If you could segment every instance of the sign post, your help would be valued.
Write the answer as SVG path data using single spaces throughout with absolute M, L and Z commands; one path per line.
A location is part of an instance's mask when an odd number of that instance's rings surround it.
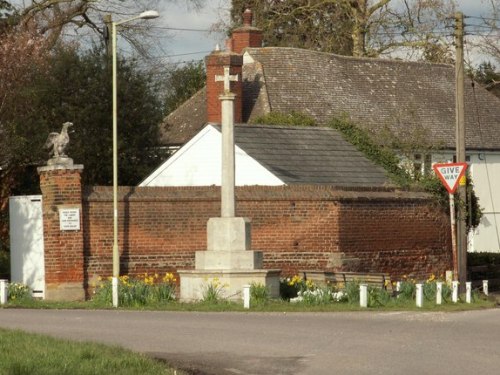
M 460 180 L 464 177 L 467 166 L 467 163 L 447 163 L 443 164 L 434 164 L 433 169 L 449 193 L 450 207 L 451 234 L 452 238 L 453 273 L 453 278 L 456 282 L 459 278 L 459 260 L 457 246 L 456 221 L 455 214 L 455 207 L 454 194 L 456 191 Z

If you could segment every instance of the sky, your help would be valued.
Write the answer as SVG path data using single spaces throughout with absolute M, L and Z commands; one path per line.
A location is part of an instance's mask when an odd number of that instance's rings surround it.
M 201 60 L 214 49 L 217 44 L 222 47 L 226 38 L 225 33 L 210 32 L 216 22 L 224 21 L 228 24 L 231 0 L 200 0 L 203 5 L 200 9 L 192 9 L 185 0 L 161 0 L 159 10 L 160 18 L 148 21 L 153 28 L 156 40 L 152 54 L 158 65 L 170 63 L 179 64 L 186 61 Z M 486 11 L 487 5 L 491 0 L 455 0 L 459 8 L 465 15 L 482 16 L 489 16 Z M 32 3 L 27 0 L 11 0 L 11 2 L 18 5 Z M 395 4 L 404 0 L 391 0 Z
M 198 11 L 191 9 L 187 9 L 185 1 L 170 2 L 162 8 L 161 19 L 159 21 L 162 25 L 174 28 L 184 28 L 208 30 L 212 27 L 214 23 L 221 19 L 229 19 L 230 0 L 205 0 L 205 5 Z M 222 33 L 193 32 L 177 30 L 169 33 L 168 43 L 165 43 L 164 47 L 163 56 L 173 56 L 168 58 L 173 61 L 185 61 L 202 59 L 219 43 L 222 47 L 225 37 Z M 474 16 L 489 16 L 486 10 L 489 0 L 457 0 L 459 10 L 465 15 Z M 200 52 L 195 54 L 182 55 L 188 53 L 193 53 Z

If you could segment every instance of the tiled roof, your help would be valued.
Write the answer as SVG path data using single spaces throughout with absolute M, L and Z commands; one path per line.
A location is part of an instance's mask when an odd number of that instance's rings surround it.
M 235 126 L 235 141 L 236 145 L 287 184 L 325 184 L 339 186 L 353 186 L 374 187 L 391 185 L 384 169 L 369 161 L 364 155 L 343 139 L 339 133 L 331 128 L 313 127 L 296 127 L 253 125 L 242 124 Z M 215 127 L 220 131 L 220 126 Z
M 206 122 L 207 115 L 206 112 L 206 89 L 203 88 L 165 118 L 163 122 L 160 126 L 161 142 L 173 146 L 181 146 L 192 138 L 201 128 Z
M 264 66 L 266 88 L 272 110 L 285 113 L 295 110 L 311 115 L 322 125 L 334 116 L 346 115 L 357 124 L 380 131 L 386 128 L 406 138 L 413 133 L 425 134 L 436 146 L 455 148 L 455 98 L 454 67 L 448 65 L 394 60 L 355 58 L 292 48 L 261 48 L 247 50 L 252 57 Z M 466 147 L 474 149 L 500 149 L 500 100 L 477 84 L 473 90 L 469 80 L 465 87 Z
M 275 47 L 246 49 L 247 53 L 256 63 L 244 66 L 243 72 L 244 120 L 272 111 L 283 112 L 298 111 L 312 116 L 321 124 L 325 124 L 334 116 L 346 116 L 358 124 L 379 131 L 388 129 L 404 138 L 417 134 L 430 140 L 436 147 L 455 148 L 455 100 L 454 67 L 442 64 L 348 57 L 302 49 Z M 500 100 L 479 85 L 472 86 L 468 79 L 465 86 L 466 147 L 470 149 L 500 150 Z M 205 110 L 201 92 L 165 119 L 173 128 L 162 138 L 168 143 L 183 143 L 197 132 L 205 122 L 201 115 Z

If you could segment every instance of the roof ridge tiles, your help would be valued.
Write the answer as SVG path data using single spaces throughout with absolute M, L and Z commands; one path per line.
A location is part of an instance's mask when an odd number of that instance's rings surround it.
M 303 48 L 291 47 L 283 47 L 267 46 L 269 47 L 251 48 L 251 47 L 244 49 L 250 54 L 254 51 L 261 51 L 265 54 L 267 51 L 278 50 L 283 50 L 298 51 L 303 52 L 309 54 L 313 54 L 333 57 L 338 59 L 352 61 L 371 62 L 375 62 L 394 63 L 407 65 L 411 64 L 418 65 L 427 65 L 444 67 L 449 68 L 453 68 L 453 65 L 444 63 L 437 63 L 425 61 L 419 61 L 403 60 L 391 58 L 373 57 L 359 57 L 335 54 L 330 52 L 316 51 Z

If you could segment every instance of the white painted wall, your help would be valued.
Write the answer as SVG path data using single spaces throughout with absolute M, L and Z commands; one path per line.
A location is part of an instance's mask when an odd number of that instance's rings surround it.
M 33 292 L 33 296 L 44 297 L 45 287 L 44 251 L 43 234 L 42 201 L 42 196 L 36 195 L 31 196 L 17 196 L 9 198 L 10 238 L 11 276 L 11 281 L 25 284 L 29 286 Z
M 483 211 L 483 216 L 479 225 L 473 232 L 469 234 L 469 251 L 476 252 L 500 252 L 500 153 L 486 152 L 466 152 L 470 158 L 469 165 L 470 176 L 471 176 L 476 194 L 479 199 L 479 204 Z M 452 153 L 447 154 L 433 155 L 433 162 L 450 162 L 452 159 Z
M 181 148 L 142 182 L 139 186 L 208 186 L 221 184 L 221 133 L 211 125 L 207 125 L 192 139 Z M 237 186 L 252 185 L 265 185 L 269 186 L 284 185 L 282 181 L 237 146 L 235 146 L 235 182 Z

